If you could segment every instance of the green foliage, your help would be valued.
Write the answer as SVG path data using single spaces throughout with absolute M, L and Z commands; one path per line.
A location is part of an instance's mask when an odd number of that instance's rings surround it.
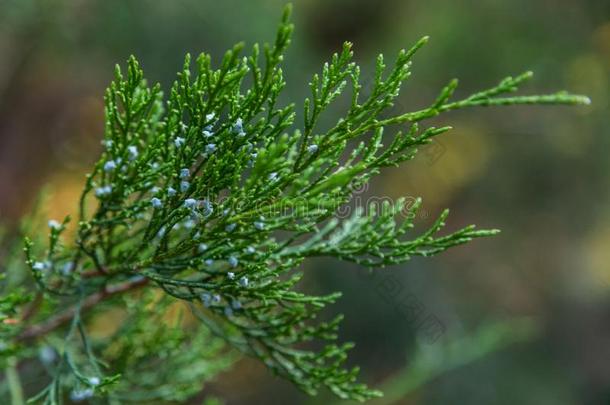
M 209 54 L 201 54 L 193 63 L 189 54 L 165 102 L 160 85 L 149 86 L 136 59 L 130 57 L 125 74 L 117 65 L 115 78 L 105 94 L 105 150 L 85 182 L 73 242 L 66 237 L 70 219 L 49 223 L 51 230 L 45 252 L 39 243 L 26 240 L 26 257 L 40 295 L 34 300 L 36 311 L 2 337 L 21 349 L 20 357 L 32 357 L 31 342 L 48 345 L 59 357 L 52 361 L 43 356 L 52 382 L 34 399 L 50 404 L 61 403 L 67 390 L 75 400 L 92 396 L 110 403 L 182 401 L 200 390 L 203 382 L 228 365 L 234 357 L 221 343 L 262 361 L 270 370 L 312 395 L 326 387 L 339 397 L 363 401 L 382 394 L 357 381 L 358 368 L 343 368 L 351 344 L 336 344 L 340 316 L 325 321 L 317 319 L 321 310 L 341 297 L 339 292 L 317 297 L 295 289 L 302 276 L 296 269 L 307 257 L 330 256 L 372 267 L 404 263 L 413 255 L 430 256 L 475 238 L 497 233 L 472 226 L 439 236 L 447 216 L 445 211 L 429 229 L 413 236 L 413 217 L 422 202 L 406 207 L 404 200 L 358 210 L 343 221 L 333 217 L 338 207 L 349 202 L 354 188 L 367 182 L 382 169 L 413 158 L 418 148 L 451 128 L 426 127 L 423 122 L 444 112 L 468 107 L 521 104 L 587 104 L 588 98 L 561 93 L 541 96 L 506 96 L 532 75 L 504 79 L 498 86 L 457 101 L 450 101 L 458 82 L 452 81 L 428 108 L 393 116 L 388 112 L 409 74 L 412 56 L 428 39 L 421 39 L 412 49 L 401 51 L 389 70 L 379 55 L 370 94 L 363 95 L 359 68 L 352 60 L 351 44 L 346 43 L 311 81 L 311 97 L 304 101 L 302 126 L 295 122 L 295 105 L 279 106 L 278 97 L 286 84 L 280 66 L 292 32 L 287 7 L 273 45 L 253 46 L 250 56 L 242 57 L 243 43 L 228 51 L 216 69 Z M 110 309 L 123 311 L 119 328 L 108 336 L 89 336 L 90 320 Z M 348 87 L 352 89 L 347 112 L 328 129 L 320 130 L 319 119 L 332 102 L 339 102 Z M 185 319 L 168 324 L 164 321 L 174 303 L 186 303 L 191 311 Z M 3 313 L 11 315 L 22 302 L 9 294 L 2 298 Z

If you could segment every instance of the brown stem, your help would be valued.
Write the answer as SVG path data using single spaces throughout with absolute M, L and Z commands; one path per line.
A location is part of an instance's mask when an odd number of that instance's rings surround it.
M 108 271 L 106 269 L 102 268 L 99 270 L 95 270 L 85 271 L 80 274 L 81 278 L 93 278 L 101 276 L 108 275 Z
M 48 333 L 64 325 L 74 318 L 77 311 L 84 312 L 93 307 L 100 302 L 112 296 L 139 288 L 147 284 L 149 280 L 145 278 L 139 278 L 134 280 L 107 286 L 102 290 L 89 296 L 78 306 L 74 306 L 67 309 L 52 317 L 46 321 L 26 328 L 17 338 L 18 341 L 25 341 L 35 339 Z
M 26 307 L 18 323 L 24 324 L 32 317 L 36 314 L 43 300 L 43 293 L 40 291 L 38 291 L 35 296 L 34 300 Z M 108 275 L 108 272 L 103 268 L 100 270 L 95 270 L 85 271 L 80 274 L 81 278 L 87 279 L 88 278 L 93 278 L 101 276 Z
M 23 323 L 27 322 L 37 311 L 39 307 L 42 302 L 43 296 L 42 292 L 38 291 L 34 299 L 22 314 L 20 322 Z

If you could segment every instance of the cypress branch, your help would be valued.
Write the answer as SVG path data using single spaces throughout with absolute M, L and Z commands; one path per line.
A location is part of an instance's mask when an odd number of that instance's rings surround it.
M 69 391 L 72 398 L 169 402 L 188 398 L 201 389 L 202 383 L 233 361 L 228 347 L 259 360 L 272 371 L 312 396 L 324 387 L 341 398 L 363 401 L 382 394 L 357 381 L 358 369 L 343 367 L 352 344 L 336 344 L 341 315 L 326 321 L 317 320 L 321 310 L 339 299 L 340 293 L 316 296 L 298 291 L 299 266 L 307 257 L 326 256 L 374 268 L 404 263 L 414 256 L 431 256 L 476 238 L 494 235 L 498 230 L 479 230 L 472 226 L 441 234 L 449 213 L 445 210 L 428 230 L 416 234 L 413 220 L 422 200 L 407 208 L 405 200 L 375 204 L 340 221 L 334 213 L 351 199 L 352 189 L 366 183 L 383 169 L 413 159 L 419 148 L 452 128 L 427 127 L 424 121 L 447 112 L 470 107 L 542 104 L 589 105 L 589 98 L 562 92 L 547 95 L 507 96 L 532 77 L 530 72 L 503 80 L 497 85 L 457 101 L 450 101 L 459 82 L 452 80 L 426 108 L 388 116 L 405 80 L 409 78 L 412 59 L 429 38 L 424 37 L 411 48 L 400 52 L 389 70 L 379 55 L 369 96 L 361 95 L 360 69 L 352 60 L 351 43 L 346 43 L 310 81 L 311 96 L 303 102 L 303 123 L 295 122 L 295 104 L 281 106 L 278 99 L 285 86 L 281 65 L 293 30 L 286 7 L 273 45 L 253 46 L 250 55 L 243 56 L 244 44 L 235 45 L 217 65 L 207 53 L 186 60 L 167 96 L 158 83 L 150 87 L 135 56 L 128 59 L 126 71 L 117 65 L 114 79 L 105 93 L 104 153 L 86 177 L 73 241 L 64 236 L 71 218 L 49 222 L 48 242 L 39 241 L 40 230 L 32 230 L 25 244 L 26 265 L 39 291 L 32 295 L 29 287 L 5 284 L 0 300 L 2 359 L 26 354 L 29 345 L 53 344 L 42 361 L 48 362 L 52 382 L 32 400 L 58 404 Z M 122 308 L 126 318 L 109 337 L 91 339 L 88 330 L 89 315 L 104 313 L 105 308 Z M 329 106 L 351 90 L 348 112 L 326 131 L 317 125 Z M 176 303 L 185 303 L 190 312 L 172 316 Z M 159 360 L 174 374 L 168 375 L 158 368 Z M 15 262 L 11 272 L 24 268 Z M 195 326 L 182 317 L 197 319 Z M 51 361 L 49 352 L 60 356 Z

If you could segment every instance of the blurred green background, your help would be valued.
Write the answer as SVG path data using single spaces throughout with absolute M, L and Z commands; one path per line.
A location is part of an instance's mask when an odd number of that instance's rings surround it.
M 364 379 L 392 395 L 371 404 L 610 404 L 610 124 L 610 2 L 603 0 L 423 1 L 307 0 L 294 2 L 295 37 L 284 64 L 288 83 L 284 101 L 303 102 L 309 79 L 345 40 L 352 41 L 366 78 L 378 52 L 390 58 L 425 34 L 432 40 L 415 58 L 413 72 L 396 108 L 410 111 L 429 104 L 449 78 L 460 77 L 458 96 L 495 84 L 502 77 L 533 69 L 537 76 L 523 91 L 531 93 L 565 89 L 592 97 L 591 107 L 517 107 L 473 110 L 449 114 L 438 120 L 455 128 L 401 168 L 384 172 L 360 196 L 422 196 L 423 210 L 416 222 L 424 226 L 446 206 L 453 210 L 447 225 L 451 230 L 470 223 L 504 230 L 497 238 L 476 241 L 432 259 L 420 259 L 370 275 L 353 265 L 323 260 L 308 263 L 305 288 L 314 291 L 345 290 L 344 298 L 332 310 L 346 313 L 342 339 L 357 342 L 350 363 L 362 365 Z M 272 41 L 284 0 L 178 0 L 174 1 L 118 0 L 0 0 L 0 221 L 13 223 L 26 211 L 42 184 L 52 184 L 52 218 L 73 211 L 85 172 L 98 155 L 103 125 L 102 92 L 112 77 L 114 64 L 133 54 L 140 60 L 150 81 L 169 86 L 186 52 L 207 51 L 217 59 L 235 42 Z M 221 375 L 201 396 L 217 395 L 230 404 L 330 404 L 330 395 L 308 398 L 255 363 L 244 359 L 231 372 Z M 516 341 L 483 355 L 487 337 L 466 338 L 487 325 L 502 323 L 501 333 Z M 413 389 L 414 372 L 436 364 L 447 367 Z M 528 319 L 527 333 L 510 319 Z

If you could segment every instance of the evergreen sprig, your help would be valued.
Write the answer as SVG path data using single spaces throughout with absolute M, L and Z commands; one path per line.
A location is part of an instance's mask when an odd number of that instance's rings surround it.
M 471 226 L 439 236 L 448 214 L 446 210 L 430 228 L 419 235 L 413 235 L 414 216 L 422 201 L 406 208 L 404 199 L 358 210 L 345 220 L 334 218 L 337 208 L 349 202 L 355 187 L 362 186 L 382 169 L 412 159 L 418 149 L 449 129 L 423 125 L 425 121 L 442 113 L 467 107 L 524 104 L 589 104 L 587 97 L 560 93 L 538 96 L 510 96 L 532 73 L 504 79 L 497 86 L 451 102 L 458 81 L 451 81 L 428 108 L 396 115 L 389 112 L 410 72 L 411 59 L 427 38 L 400 52 L 388 70 L 381 54 L 377 60 L 372 86 L 365 96 L 359 67 L 353 62 L 350 42 L 310 80 L 311 96 L 303 103 L 303 123 L 295 122 L 295 104 L 283 106 L 277 101 L 286 84 L 280 67 L 293 30 L 287 7 L 273 45 L 253 46 L 251 54 L 242 58 L 243 43 L 230 49 L 215 68 L 209 54 L 202 54 L 193 62 L 188 54 L 165 102 L 160 85 L 149 86 L 135 57 L 129 58 L 125 74 L 117 65 L 114 79 L 105 95 L 104 152 L 85 181 L 73 243 L 65 237 L 70 217 L 61 222 L 50 221 L 50 237 L 44 253 L 40 244 L 26 239 L 27 263 L 40 290 L 38 297 L 29 299 L 31 315 L 0 333 L 11 345 L 11 357 L 20 348 L 26 354 L 29 343 L 44 340 L 59 359 L 47 361 L 53 382 L 36 397 L 48 404 L 60 403 L 67 388 L 75 400 L 95 396 L 111 402 L 181 400 L 201 389 L 201 383 L 230 362 L 220 342 L 262 361 L 269 369 L 313 396 L 324 386 L 340 397 L 364 401 L 382 394 L 357 381 L 358 369 L 342 366 L 352 345 L 335 343 L 341 316 L 325 321 L 317 320 L 321 310 L 341 297 L 339 292 L 319 297 L 299 292 L 296 287 L 303 274 L 295 270 L 307 257 L 328 256 L 375 268 L 405 262 L 413 255 L 430 256 L 475 238 L 495 234 L 497 230 L 478 230 Z M 84 317 L 113 307 L 125 309 L 120 328 L 108 336 L 91 338 Z M 321 115 L 350 88 L 349 110 L 328 129 L 320 129 Z M 187 302 L 198 324 L 174 318 L 170 326 L 163 326 L 165 317 L 176 302 Z M 13 316 L 22 299 L 9 294 L 0 299 L 1 316 Z M 325 342 L 317 351 L 310 342 Z M 162 363 L 167 374 L 154 366 Z

